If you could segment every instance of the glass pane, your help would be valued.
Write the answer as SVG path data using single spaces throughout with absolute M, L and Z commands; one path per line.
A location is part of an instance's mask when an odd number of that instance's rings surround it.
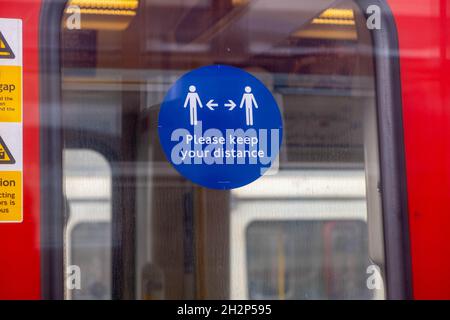
M 76 280 L 80 281 L 79 289 L 69 291 L 69 285 L 66 285 L 66 298 L 75 299 L 111 299 L 111 271 L 112 267 L 111 252 L 111 170 L 107 161 L 101 154 L 87 149 L 65 149 L 64 154 L 64 184 L 66 203 L 65 258 L 67 266 L 75 266 L 80 268 L 81 273 L 80 278 L 73 281 L 68 280 L 68 284 L 76 284 Z M 74 272 L 69 274 L 75 276 Z
M 369 264 L 367 248 L 367 236 L 364 222 L 351 220 L 345 221 L 294 221 L 261 221 L 252 223 L 248 228 L 246 237 L 247 247 L 248 283 L 249 299 L 362 299 L 371 297 L 371 293 L 366 286 L 365 270 Z
M 117 8 L 103 8 L 99 2 L 71 0 L 68 4 L 61 25 L 62 84 L 66 194 L 70 210 L 66 240 L 66 264 L 80 266 L 82 289 L 67 288 L 67 298 L 203 299 L 378 299 L 384 297 L 383 283 L 375 289 L 368 285 L 369 266 L 377 265 L 383 274 L 383 243 L 378 185 L 379 181 L 377 127 L 372 40 L 362 14 L 352 1 L 230 0 L 211 1 L 147 0 L 117 0 Z M 209 190 L 195 185 L 178 174 L 167 161 L 160 146 L 157 127 L 160 105 L 169 87 L 183 74 L 193 69 L 210 64 L 225 64 L 241 68 L 259 78 L 276 98 L 283 116 L 284 136 L 279 158 L 265 176 L 250 185 L 230 191 Z M 81 10 L 81 25 L 73 27 L 69 22 L 76 9 Z M 74 217 L 80 217 L 75 228 Z

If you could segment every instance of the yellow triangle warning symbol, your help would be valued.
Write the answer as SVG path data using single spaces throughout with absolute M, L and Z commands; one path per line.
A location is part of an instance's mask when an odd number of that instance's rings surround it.
M 15 164 L 15 160 L 5 143 L 4 140 L 3 140 L 0 135 L 0 164 Z
M 1 32 L 0 30 L 0 59 L 14 59 L 15 57 L 15 56 L 9 45 Z

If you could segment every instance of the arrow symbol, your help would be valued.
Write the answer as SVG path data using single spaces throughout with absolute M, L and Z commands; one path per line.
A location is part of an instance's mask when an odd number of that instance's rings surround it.
M 211 101 L 210 99 L 206 105 L 210 110 L 214 111 L 214 108 L 212 107 L 216 107 L 219 105 L 216 103 L 214 103 L 214 99 L 211 99 Z
M 232 111 L 236 106 L 235 102 L 233 100 L 229 100 L 228 99 L 229 103 L 225 103 L 224 106 L 229 108 L 229 111 Z

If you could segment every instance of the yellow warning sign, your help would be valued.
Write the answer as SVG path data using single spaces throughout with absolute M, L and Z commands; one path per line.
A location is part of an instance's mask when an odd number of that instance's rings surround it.
M 14 59 L 15 57 L 15 55 L 14 54 L 2 33 L 0 32 L 0 59 Z
M 4 141 L 0 135 L 0 164 L 14 164 L 15 162 L 15 160 L 9 149 Z
M 23 188 L 24 184 L 23 165 L 23 89 L 22 83 L 23 79 L 23 54 L 22 19 L 0 18 L 0 223 L 19 223 L 23 222 Z
M 22 71 L 20 66 L 0 66 L 0 122 L 22 122 L 22 95 L 21 91 L 22 79 Z
M 22 222 L 23 219 L 22 214 L 22 173 L 19 171 L 4 171 L 0 173 L 0 222 Z

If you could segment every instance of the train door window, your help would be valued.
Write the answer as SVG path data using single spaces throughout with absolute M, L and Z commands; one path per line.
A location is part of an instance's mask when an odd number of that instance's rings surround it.
M 67 266 L 76 266 L 69 274 L 74 276 L 83 269 L 83 276 L 70 282 L 78 290 L 69 290 L 70 286 L 66 286 L 66 297 L 70 299 L 106 299 L 111 298 L 111 174 L 109 164 L 101 154 L 88 149 L 65 149 L 63 158 L 64 186 L 67 206 L 66 210 L 65 247 L 65 254 Z
M 377 109 L 372 37 L 360 8 L 353 1 L 227 0 L 213 1 L 149 0 L 85 1 L 69 0 L 65 8 L 60 30 L 64 172 L 66 208 L 65 264 L 80 267 L 81 288 L 66 288 L 66 298 L 177 299 L 377 299 L 385 297 L 382 215 L 379 187 L 380 174 Z M 284 137 L 278 161 L 266 175 L 250 185 L 230 191 L 210 190 L 196 185 L 179 175 L 166 160 L 159 143 L 157 118 L 161 102 L 170 85 L 179 77 L 192 69 L 210 64 L 225 64 L 242 68 L 260 79 L 276 98 L 283 116 Z M 372 266 L 377 270 L 376 283 L 370 282 Z M 79 14 L 79 25 L 74 24 L 74 14 Z
M 248 294 L 250 299 L 359 299 L 367 299 L 372 297 L 366 285 L 367 251 L 367 239 L 364 222 L 352 220 L 342 221 L 333 220 L 317 221 L 308 220 L 304 221 L 265 221 L 261 220 L 248 226 L 246 239 L 248 286 Z

